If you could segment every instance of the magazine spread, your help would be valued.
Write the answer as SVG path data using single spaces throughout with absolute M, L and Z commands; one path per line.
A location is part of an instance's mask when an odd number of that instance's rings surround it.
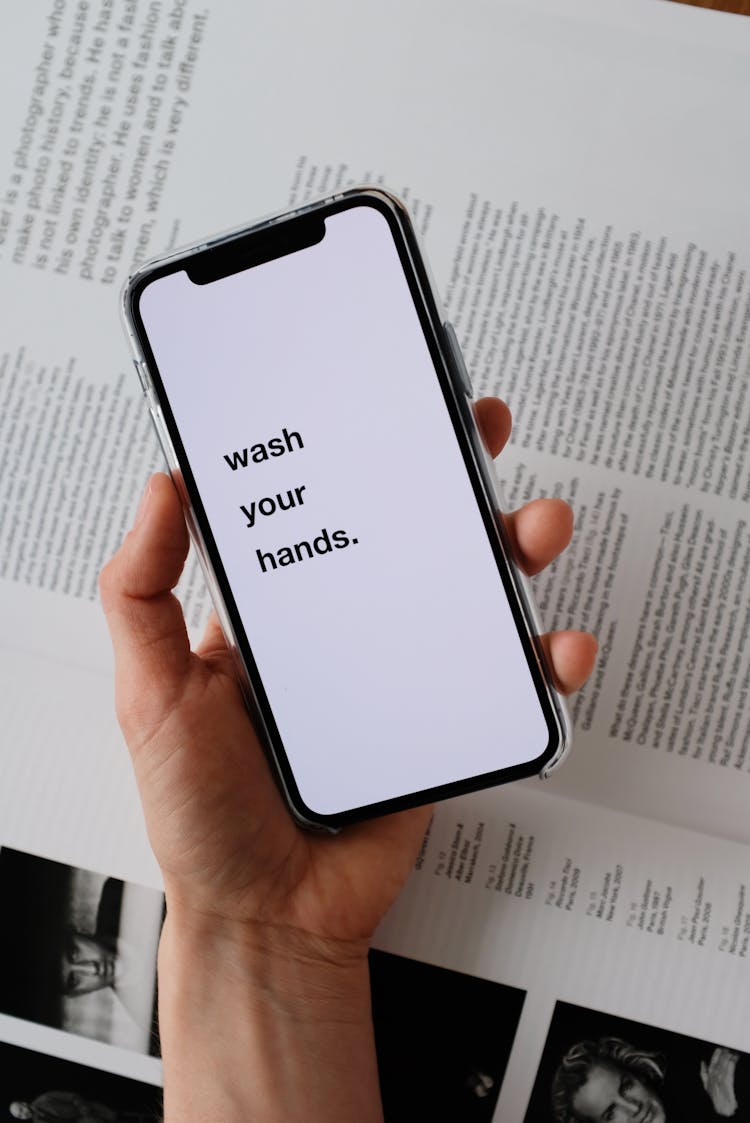
M 110 647 L 96 594 L 97 573 L 127 530 L 146 476 L 162 461 L 119 323 L 119 290 L 131 268 L 173 247 L 357 183 L 383 183 L 408 201 L 478 393 L 501 393 L 514 410 L 514 437 L 497 465 L 510 507 L 541 493 L 569 499 L 577 515 L 575 545 L 534 585 L 545 628 L 587 627 L 602 645 L 594 677 L 573 703 L 577 737 L 568 763 L 548 782 L 533 781 L 439 805 L 409 885 L 380 930 L 371 968 L 387 1118 L 444 1117 L 544 1121 L 562 1104 L 559 1071 L 579 1058 L 581 1042 L 619 1041 L 599 1055 L 600 1067 L 638 1081 L 659 1065 L 668 1117 L 721 1118 L 748 1111 L 749 816 L 750 560 L 750 239 L 746 113 L 750 81 L 750 20 L 649 0 L 510 0 L 376 5 L 231 4 L 230 0 L 48 0 L 15 13 L 12 57 L 0 76 L 0 279 L 4 309 L 0 361 L 0 574 L 3 785 L 0 789 L 0 881 L 11 930 L 2 938 L 3 962 L 16 964 L 0 982 L 0 1105 L 63 1093 L 151 1119 L 161 1072 L 154 1026 L 156 945 L 164 906 L 112 700 Z M 111 966 L 116 985 L 87 992 L 78 978 L 60 992 L 60 969 L 72 957 L 71 930 Z M 192 632 L 198 635 L 208 607 L 201 574 L 193 561 L 179 589 Z M 414 1059 L 413 1100 L 388 1086 L 389 1056 L 408 1047 Z

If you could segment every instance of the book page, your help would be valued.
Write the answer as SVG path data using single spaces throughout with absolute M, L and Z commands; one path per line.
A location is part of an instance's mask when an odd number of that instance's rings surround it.
M 684 1078 L 693 1095 L 689 1114 L 667 1114 L 667 1118 L 716 1119 L 709 1096 L 701 1085 L 699 1070 L 719 1047 L 741 1057 L 732 1086 L 743 1110 L 750 1049 L 745 993 L 750 954 L 750 912 L 746 847 L 517 786 L 496 793 L 481 793 L 439 807 L 408 886 L 376 936 L 378 950 L 434 967 L 436 988 L 443 985 L 440 970 L 485 982 L 481 998 L 494 1012 L 492 1016 L 477 1002 L 477 1028 L 454 986 L 446 986 L 445 1003 L 435 1002 L 429 1027 L 408 1010 L 408 1000 L 393 999 L 392 1017 L 411 1018 L 436 1052 L 442 1037 L 457 1041 L 439 1070 L 423 1067 L 419 1095 L 446 1097 L 465 1087 L 465 1118 L 551 1122 L 551 1085 L 563 1059 L 584 1039 L 618 1038 L 635 1051 L 650 1050 L 666 1055 L 667 1078 L 649 1080 L 674 1112 Z M 512 1050 L 490 1047 L 501 1026 L 501 1042 L 512 1039 Z M 462 1033 L 472 1042 L 469 1050 L 459 1045 Z
M 0 76 L 0 277 L 4 310 L 0 365 L 0 444 L 4 485 L 0 502 L 0 584 L 4 783 L 0 789 L 0 847 L 154 890 L 160 887 L 112 704 L 111 653 L 96 595 L 96 575 L 129 526 L 144 481 L 161 459 L 119 323 L 119 289 L 129 270 L 154 254 L 356 183 L 383 182 L 407 199 L 479 392 L 501 392 L 516 415 L 516 432 L 498 467 L 512 504 L 542 492 L 569 498 L 578 516 L 574 549 L 536 583 L 545 627 L 592 627 L 603 645 L 597 672 L 576 703 L 577 734 L 573 755 L 547 790 L 747 843 L 748 539 L 749 238 L 745 187 L 750 171 L 745 135 L 750 23 L 647 0 L 502 3 L 382 5 L 364 11 L 334 0 L 311 11 L 287 4 L 237 6 L 225 0 L 168 4 L 136 0 L 126 6 L 51 0 L 15 13 L 13 58 Z M 122 1069 L 127 1048 L 37 1024 L 52 1055 L 147 1081 L 158 1080 L 158 1060 L 131 1050 L 136 1068 Z M 194 635 L 206 616 L 206 593 L 193 563 L 180 591 Z M 4 1039 L 34 1048 L 14 1035 L 17 1020 L 1 1022 Z M 607 814 L 590 820 L 606 839 Z M 516 797 L 536 799 L 538 783 Z

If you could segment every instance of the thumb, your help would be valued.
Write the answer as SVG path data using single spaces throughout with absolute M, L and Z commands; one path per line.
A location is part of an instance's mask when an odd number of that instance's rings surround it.
M 180 577 L 187 553 L 189 542 L 178 495 L 170 478 L 160 473 L 153 476 L 147 484 L 134 525 L 116 554 L 103 570 L 100 577 L 100 593 L 110 632 L 115 656 L 118 712 L 123 726 L 129 724 L 133 712 L 156 704 L 161 711 L 181 685 L 190 660 L 190 647 L 181 606 L 171 592 Z

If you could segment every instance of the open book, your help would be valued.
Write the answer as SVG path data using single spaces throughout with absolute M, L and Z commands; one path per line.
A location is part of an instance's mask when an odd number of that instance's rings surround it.
M 515 434 L 498 467 L 511 505 L 543 492 L 570 499 L 578 517 L 575 545 L 536 585 L 545 627 L 590 627 L 602 643 L 596 675 L 574 704 L 577 737 L 570 760 L 550 783 L 527 782 L 439 806 L 408 887 L 379 931 L 372 970 L 388 1118 L 551 1120 L 582 1042 L 617 1039 L 598 1068 L 628 1087 L 659 1083 L 668 1118 L 743 1118 L 750 1110 L 741 1082 L 750 1042 L 750 643 L 750 310 L 747 106 L 750 101 L 750 21 L 649 0 L 540 0 L 400 3 L 238 4 L 225 0 L 47 0 L 14 13 L 13 50 L 0 76 L 0 277 L 3 333 L 0 345 L 0 684 L 3 720 L 0 801 L 0 894 L 4 915 L 0 962 L 0 1103 L 80 1099 L 151 1118 L 161 1067 L 153 1053 L 154 959 L 163 899 L 112 703 L 110 649 L 96 596 L 96 574 L 128 527 L 143 481 L 161 461 L 118 322 L 118 289 L 130 267 L 172 246 L 353 183 L 383 182 L 408 200 L 478 391 L 502 394 L 515 412 Z M 93 942 L 114 981 L 98 991 L 59 970 L 71 957 L 70 935 Z M 201 577 L 193 564 L 180 589 L 191 628 L 199 630 L 207 608 Z M 411 1057 L 412 1078 L 394 1094 L 387 1081 L 394 1054 Z M 393 994 L 407 995 L 412 1017 L 390 1005 Z

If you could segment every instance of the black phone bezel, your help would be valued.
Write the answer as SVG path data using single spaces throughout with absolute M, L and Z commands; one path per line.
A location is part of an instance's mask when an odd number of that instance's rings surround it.
M 333 830 L 360 820 L 458 796 L 541 773 L 559 754 L 565 735 L 541 649 L 513 572 L 509 545 L 494 507 L 493 497 L 477 461 L 465 413 L 468 403 L 446 343 L 442 321 L 413 228 L 401 203 L 381 189 L 359 189 L 320 202 L 219 239 L 144 269 L 133 279 L 126 292 L 126 306 L 181 475 L 184 488 L 215 577 L 252 692 L 252 702 L 263 725 L 268 743 L 265 747 L 292 812 L 301 823 Z M 208 283 L 315 243 L 309 240 L 329 216 L 357 206 L 373 206 L 387 219 L 425 337 L 438 380 L 520 638 L 549 734 L 547 746 L 539 756 L 526 762 L 332 814 L 321 814 L 306 805 L 299 792 L 240 614 L 239 614 L 140 313 L 139 302 L 147 286 L 172 273 L 183 271 L 197 284 Z

